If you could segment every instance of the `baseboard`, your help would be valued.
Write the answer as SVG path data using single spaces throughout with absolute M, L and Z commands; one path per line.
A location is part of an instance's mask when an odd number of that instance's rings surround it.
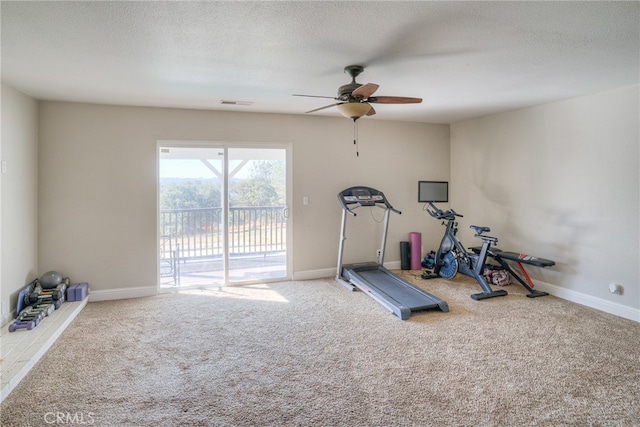
M 389 270 L 400 270 L 401 268 L 401 262 L 399 261 L 394 261 L 390 262 L 385 262 L 383 266 Z
M 540 281 L 534 280 L 536 290 L 547 292 L 552 295 L 575 303 L 589 307 L 611 314 L 638 322 L 640 322 L 640 309 L 634 308 L 593 296 Z
M 158 293 L 158 288 L 155 286 L 126 288 L 106 290 L 90 290 L 89 297 L 90 302 L 104 301 L 109 300 L 126 299 L 143 297 L 156 296 Z
M 310 270 L 294 272 L 292 280 L 310 280 L 328 278 L 334 278 L 336 275 L 336 268 L 328 268 L 324 269 Z M 390 270 L 396 270 L 401 268 L 401 264 L 400 261 L 391 261 L 393 262 L 384 263 L 384 267 Z
M 293 273 L 293 280 L 310 280 L 327 278 L 331 278 L 335 277 L 336 273 L 336 268 L 328 268 L 326 269 L 322 269 L 301 271 Z

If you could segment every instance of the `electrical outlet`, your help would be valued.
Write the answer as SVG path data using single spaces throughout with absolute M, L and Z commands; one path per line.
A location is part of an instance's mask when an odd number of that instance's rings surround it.
M 623 288 L 621 285 L 614 282 L 609 284 L 609 291 L 613 294 L 622 295 L 623 293 Z
M 379 248 L 376 252 L 376 256 L 379 258 L 381 254 L 381 250 Z

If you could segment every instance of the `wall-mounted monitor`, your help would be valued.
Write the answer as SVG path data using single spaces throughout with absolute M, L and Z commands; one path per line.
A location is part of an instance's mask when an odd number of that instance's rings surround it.
M 426 203 L 429 202 L 448 202 L 448 182 L 442 181 L 418 181 L 418 202 Z

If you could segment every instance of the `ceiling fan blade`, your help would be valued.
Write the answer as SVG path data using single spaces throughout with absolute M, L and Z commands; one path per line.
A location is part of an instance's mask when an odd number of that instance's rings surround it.
M 336 99 L 335 97 L 329 96 L 324 96 L 310 95 L 296 94 L 292 94 L 292 96 L 306 97 L 323 98 L 332 99 Z
M 371 96 L 379 87 L 379 85 L 372 83 L 367 83 L 354 90 L 351 95 L 354 97 L 358 97 L 367 98 Z
M 407 97 L 387 96 L 380 96 L 378 97 L 373 97 L 368 99 L 367 102 L 373 103 L 390 104 L 399 104 L 422 103 L 422 98 Z
M 371 116 L 376 114 L 376 112 L 372 105 L 369 111 L 366 115 L 367 116 Z
M 317 108 L 313 110 L 308 111 L 305 113 L 311 113 L 322 110 L 328 108 L 343 104 L 345 103 L 343 102 L 338 102 L 340 103 L 331 104 L 318 108 Z

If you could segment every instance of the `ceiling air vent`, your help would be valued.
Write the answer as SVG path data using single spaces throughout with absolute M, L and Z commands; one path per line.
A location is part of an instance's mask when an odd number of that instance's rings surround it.
M 223 105 L 232 105 L 245 106 L 249 106 L 253 104 L 255 102 L 245 101 L 234 101 L 222 100 L 221 103 Z

